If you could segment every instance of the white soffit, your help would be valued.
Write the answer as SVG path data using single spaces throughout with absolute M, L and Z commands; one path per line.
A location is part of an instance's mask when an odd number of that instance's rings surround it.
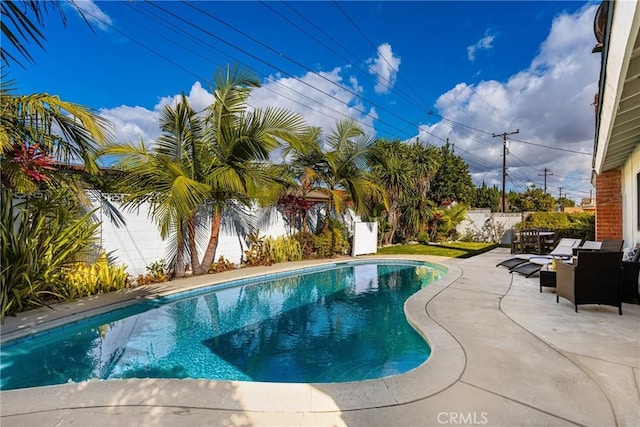
M 594 167 L 596 174 L 622 166 L 633 151 L 640 142 L 640 8 L 638 1 L 620 0 L 615 2 L 613 18 L 606 62 L 606 74 L 601 102 L 600 124 L 598 132 Z

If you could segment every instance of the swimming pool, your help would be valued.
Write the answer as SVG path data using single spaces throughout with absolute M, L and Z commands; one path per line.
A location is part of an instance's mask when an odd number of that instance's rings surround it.
M 374 261 L 345 263 L 239 281 L 182 293 L 79 322 L 74 325 L 2 344 L 0 363 L 0 386 L 2 390 L 98 379 L 133 378 L 193 378 L 227 380 L 291 382 L 333 382 L 362 380 L 398 374 L 415 368 L 429 358 L 430 350 L 424 339 L 409 326 L 403 312 L 404 301 L 415 292 L 443 275 L 446 269 L 432 264 L 403 261 Z

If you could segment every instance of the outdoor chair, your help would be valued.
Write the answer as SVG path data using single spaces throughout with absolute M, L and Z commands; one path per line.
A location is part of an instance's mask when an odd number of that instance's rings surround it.
M 536 253 L 520 254 L 516 255 L 513 257 L 497 264 L 497 266 L 501 266 L 506 267 L 513 271 L 513 269 L 524 264 L 530 263 L 530 260 L 534 258 L 542 258 L 550 263 L 553 258 L 570 258 L 573 254 L 572 249 L 581 243 L 581 239 L 566 238 L 562 238 L 551 252 L 545 255 L 540 255 Z M 537 272 L 540 268 L 529 267 L 534 269 L 531 274 Z
M 545 266 L 551 264 L 554 259 L 568 259 L 582 251 L 618 252 L 622 250 L 623 241 L 617 240 L 608 240 L 606 239 L 601 242 L 593 241 L 585 241 L 582 245 L 569 249 L 572 251 L 570 256 L 568 247 L 557 247 L 552 252 L 545 256 L 530 257 L 527 262 L 518 264 L 513 268 L 511 272 L 516 272 L 525 275 L 525 277 L 529 277 L 538 272 Z
M 519 253 L 523 253 L 522 241 L 521 241 L 520 237 L 513 228 L 509 228 L 509 232 L 511 247 L 511 253 L 514 254 Z
M 622 252 L 623 250 L 624 240 L 604 239 L 603 238 L 601 247 L 600 251 L 615 252 Z
M 549 228 L 540 228 L 540 252 L 544 254 L 549 252 L 553 250 L 556 246 L 558 242 L 558 234 L 553 230 Z
M 522 229 L 519 234 L 519 238 L 521 242 L 522 252 L 527 253 L 540 254 L 541 250 L 540 233 L 538 229 Z
M 619 315 L 622 315 L 622 252 L 588 251 L 583 251 L 578 253 L 576 264 L 568 264 L 561 262 L 556 264 L 556 299 L 558 304 L 560 296 L 574 303 L 576 313 L 579 305 L 590 304 L 600 304 L 618 307 Z

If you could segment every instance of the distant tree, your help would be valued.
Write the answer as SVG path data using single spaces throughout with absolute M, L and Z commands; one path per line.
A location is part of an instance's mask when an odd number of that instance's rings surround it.
M 561 197 L 556 199 L 556 203 L 564 207 L 573 207 L 575 206 L 575 202 L 572 200 L 564 196 Z
M 521 194 L 513 190 L 510 190 L 506 195 L 506 199 L 507 209 L 505 210 L 512 211 L 521 211 Z
M 496 212 L 500 210 L 501 196 L 500 191 L 497 186 L 487 187 L 483 180 L 482 187 L 475 187 L 475 196 L 473 201 L 472 206 L 476 208 L 489 208 L 492 212 Z
M 533 185 L 525 191 L 521 196 L 518 202 L 519 203 L 518 210 L 533 212 L 548 212 L 552 211 L 555 205 L 555 199 L 549 194 L 547 194 L 540 188 Z
M 446 201 L 470 204 L 474 198 L 475 192 L 468 165 L 460 156 L 455 155 L 451 145 L 448 143 L 441 148 L 441 159 L 440 166 L 431 183 L 431 187 L 430 196 L 437 204 L 441 204 Z

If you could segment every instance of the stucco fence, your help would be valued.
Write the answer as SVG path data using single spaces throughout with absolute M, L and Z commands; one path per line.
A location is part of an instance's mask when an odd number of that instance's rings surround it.
M 526 217 L 527 213 L 500 213 L 492 212 L 488 209 L 472 209 L 467 212 L 467 219 L 458 224 L 457 229 L 461 236 L 470 233 L 477 236 L 482 234 L 490 229 L 501 229 L 500 243 L 510 243 L 510 237 L 509 230 Z
M 162 238 L 158 228 L 151 215 L 151 204 L 146 202 L 136 208 L 123 208 L 125 194 L 108 194 L 91 191 L 87 194 L 95 210 L 95 219 L 100 222 L 98 237 L 100 247 L 116 259 L 117 264 L 126 264 L 128 273 L 135 276 L 146 272 L 147 266 L 164 259 L 168 261 L 171 241 Z M 250 247 L 247 238 L 248 233 L 258 231 L 261 237 L 278 237 L 296 232 L 288 226 L 283 216 L 276 207 L 265 208 L 255 207 L 248 209 L 239 207 L 235 210 L 229 210 L 223 214 L 219 239 L 215 255 L 215 261 L 221 256 L 237 265 L 242 262 L 244 251 Z M 350 212 L 345 212 L 343 219 L 349 234 L 354 236 L 354 255 L 372 253 L 376 253 L 377 231 L 377 224 L 361 223 L 359 217 Z M 200 255 L 204 254 L 209 238 L 211 219 L 205 211 L 198 215 L 199 228 L 197 234 L 198 251 Z M 121 214 L 124 224 L 110 221 L 105 203 L 100 203 L 101 199 L 106 201 Z M 318 219 L 323 211 L 319 207 L 309 213 L 309 221 L 312 229 L 316 227 Z M 14 205 L 24 202 L 26 195 L 17 195 L 13 200 Z

